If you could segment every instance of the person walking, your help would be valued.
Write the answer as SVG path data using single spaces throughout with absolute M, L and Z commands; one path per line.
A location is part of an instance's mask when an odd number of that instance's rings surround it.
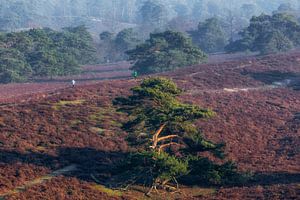
M 76 82 L 75 81 L 73 78 L 72 83 L 72 87 L 75 87 Z
M 138 76 L 138 72 L 137 71 L 133 71 L 132 75 L 135 80 Z

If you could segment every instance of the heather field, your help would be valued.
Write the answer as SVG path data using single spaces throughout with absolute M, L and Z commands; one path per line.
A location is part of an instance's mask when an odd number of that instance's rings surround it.
M 66 77 L 62 79 L 42 80 L 38 83 L 2 85 L 0 91 L 0 199 L 95 199 L 149 199 L 143 194 L 147 189 L 134 184 L 129 191 L 113 190 L 109 188 L 114 176 L 114 167 L 130 149 L 125 141 L 126 133 L 121 130 L 121 123 L 127 117 L 116 111 L 112 104 L 114 98 L 121 95 L 128 95 L 131 87 L 140 83 L 141 79 L 133 80 L 129 78 L 130 72 L 126 63 L 110 66 L 85 66 L 86 73 L 79 77 Z M 178 193 L 169 193 L 162 191 L 158 194 L 153 194 L 152 199 L 188 199 L 299 199 L 300 193 L 300 52 L 262 57 L 251 57 L 190 67 L 158 75 L 172 78 L 184 92 L 181 97 L 182 101 L 196 104 L 203 107 L 210 107 L 216 114 L 213 118 L 196 122 L 206 137 L 216 142 L 225 142 L 228 158 L 236 162 L 240 171 L 251 173 L 254 177 L 243 185 L 235 185 L 219 187 L 210 185 L 187 186 L 183 185 Z M 75 88 L 70 88 L 69 81 L 74 78 L 79 82 Z

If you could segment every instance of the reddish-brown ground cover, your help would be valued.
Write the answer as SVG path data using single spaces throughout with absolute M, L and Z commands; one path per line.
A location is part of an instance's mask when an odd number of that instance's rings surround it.
M 196 188 L 183 188 L 181 194 L 168 194 L 171 198 L 188 199 L 295 199 L 299 198 L 300 170 L 300 91 L 296 90 L 299 86 L 300 62 L 300 53 L 293 53 L 288 55 L 279 55 L 260 58 L 251 58 L 240 61 L 232 61 L 222 64 L 210 64 L 191 67 L 162 75 L 173 78 L 185 92 L 181 97 L 183 101 L 197 104 L 203 107 L 208 107 L 214 110 L 216 114 L 212 119 L 197 122 L 205 136 L 217 142 L 225 142 L 228 158 L 234 160 L 241 171 L 250 171 L 256 174 L 256 179 L 242 187 L 214 188 L 206 192 Z M 125 133 L 119 128 L 124 116 L 116 112 L 110 103 L 116 96 L 129 94 L 129 88 L 137 84 L 140 80 L 111 80 L 69 88 L 55 90 L 50 93 L 43 93 L 34 95 L 29 98 L 24 96 L 20 97 L 24 101 L 14 104 L 14 99 L 5 100 L 0 107 L 0 194 L 23 184 L 27 181 L 68 165 L 76 163 L 79 167 L 78 171 L 55 178 L 50 181 L 32 187 L 21 193 L 10 196 L 7 199 L 138 199 L 142 197 L 142 193 L 137 191 L 123 192 L 121 196 L 92 186 L 96 184 L 91 174 L 95 175 L 100 180 L 104 182 L 110 177 L 114 162 L 127 152 L 128 147 L 124 139 Z M 273 88 L 264 86 L 283 81 L 288 79 L 292 81 L 285 87 Z M 259 88 L 256 90 L 229 92 L 223 88 Z M 164 199 L 164 195 L 155 197 Z

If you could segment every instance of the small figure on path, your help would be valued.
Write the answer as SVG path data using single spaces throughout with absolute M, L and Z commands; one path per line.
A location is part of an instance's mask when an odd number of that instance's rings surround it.
M 74 81 L 76 80 L 72 80 L 72 87 L 75 87 L 76 82 Z
M 138 75 L 137 71 L 133 71 L 132 75 L 134 79 L 136 79 Z

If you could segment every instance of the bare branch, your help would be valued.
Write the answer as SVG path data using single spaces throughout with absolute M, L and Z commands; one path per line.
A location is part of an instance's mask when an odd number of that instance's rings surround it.
M 182 144 L 179 144 L 175 142 L 169 142 L 171 143 L 164 144 L 159 147 L 159 152 L 160 154 L 161 150 L 169 146 L 173 145 L 182 146 Z
M 158 137 L 159 135 L 163 130 L 166 125 L 167 124 L 163 124 L 163 126 L 162 124 L 153 136 L 153 145 L 151 146 L 154 150 L 156 148 L 158 141 Z
M 171 139 L 176 137 L 180 137 L 177 135 L 166 135 L 168 136 L 161 137 L 157 139 L 157 142 L 159 142 L 163 140 Z

